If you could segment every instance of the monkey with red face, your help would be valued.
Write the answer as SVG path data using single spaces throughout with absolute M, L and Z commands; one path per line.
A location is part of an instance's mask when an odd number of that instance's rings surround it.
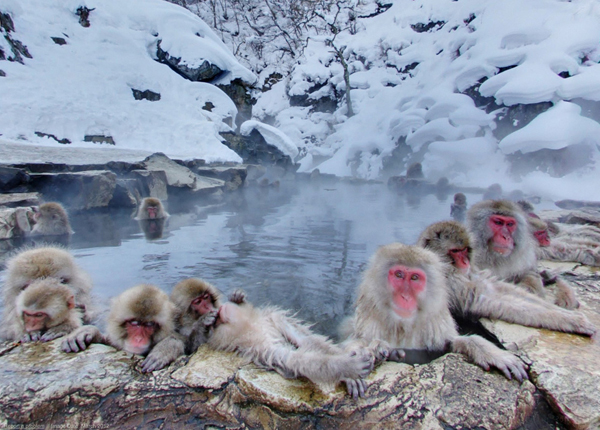
M 402 361 L 404 348 L 429 351 L 449 351 L 461 353 L 486 370 L 493 366 L 500 369 L 507 378 L 515 377 L 520 380 L 527 377 L 524 364 L 510 352 L 502 350 L 480 336 L 459 336 L 449 308 L 445 275 L 447 268 L 433 252 L 419 247 L 393 243 L 379 248 L 371 260 L 358 289 L 354 315 L 343 322 L 340 331 L 348 346 L 355 345 L 373 347 L 373 341 L 379 342 L 378 350 L 383 352 L 379 355 L 395 361 Z
M 473 240 L 474 264 L 480 269 L 489 269 L 492 274 L 503 280 L 521 285 L 541 297 L 546 297 L 546 293 L 542 279 L 537 268 L 537 248 L 534 237 L 530 232 L 525 213 L 521 209 L 518 204 L 505 200 L 487 200 L 476 204 L 467 212 L 467 225 Z M 556 283 L 557 290 L 555 301 L 557 305 L 571 309 L 576 308 L 578 303 L 570 286 L 563 279 Z
M 92 343 L 100 343 L 107 344 L 134 354 L 147 355 L 142 364 L 142 373 L 162 369 L 184 353 L 184 340 L 174 332 L 174 323 L 173 319 L 174 307 L 165 293 L 155 286 L 147 284 L 142 284 L 125 291 L 113 299 L 107 325 L 107 336 L 102 335 L 97 327 L 89 325 L 83 326 L 65 338 L 62 344 L 63 352 L 77 352 L 85 350 Z
M 137 214 L 136 219 L 140 220 L 157 219 L 167 218 L 169 215 L 165 210 L 162 203 L 158 198 L 151 197 L 147 197 L 142 200 Z
M 478 270 L 470 265 L 472 254 L 469 235 L 465 227 L 454 221 L 442 221 L 429 226 L 421 234 L 417 244 L 436 253 L 449 267 L 446 273 L 451 311 L 461 317 L 486 317 L 529 326 L 582 334 L 590 336 L 594 335 L 596 329 L 582 313 L 563 309 L 513 284 L 503 282 L 494 277 L 487 271 Z

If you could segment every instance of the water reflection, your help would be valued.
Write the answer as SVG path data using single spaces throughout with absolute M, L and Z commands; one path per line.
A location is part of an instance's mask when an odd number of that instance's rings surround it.
M 201 277 L 214 284 L 227 294 L 237 288 L 245 289 L 250 300 L 257 304 L 275 304 L 298 313 L 300 318 L 313 323 L 318 332 L 331 335 L 345 314 L 350 313 L 355 291 L 367 261 L 378 246 L 395 241 L 413 244 L 426 224 L 449 218 L 451 196 L 430 194 L 407 200 L 407 196 L 391 191 L 383 184 L 355 184 L 341 183 L 321 185 L 283 182 L 279 188 L 249 188 L 226 196 L 223 202 L 217 204 L 204 200 L 168 201 L 170 217 L 166 225 L 158 226 L 151 232 L 132 218 L 129 210 L 71 215 L 71 223 L 75 232 L 69 245 L 79 264 L 92 276 L 96 294 L 105 299 L 114 296 L 134 285 L 144 282 L 156 284 L 168 292 L 182 279 L 188 277 Z

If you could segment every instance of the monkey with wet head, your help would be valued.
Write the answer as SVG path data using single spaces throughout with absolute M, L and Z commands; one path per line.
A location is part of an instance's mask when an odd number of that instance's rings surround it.
M 465 194 L 461 193 L 456 193 L 454 196 L 454 203 L 451 204 L 451 208 L 450 215 L 457 221 L 462 222 L 465 220 L 467 209 L 467 200 Z
M 382 355 L 393 361 L 402 361 L 404 349 L 461 353 L 485 370 L 495 367 L 502 371 L 507 378 L 516 377 L 519 381 L 528 377 L 523 362 L 515 356 L 477 335 L 460 336 L 449 308 L 445 275 L 447 268 L 434 253 L 420 247 L 393 243 L 379 248 L 371 259 L 358 290 L 354 314 L 343 322 L 340 331 L 348 344 L 369 345 L 374 339 L 380 342 L 380 348 L 385 351 Z
M 166 294 L 157 287 L 149 284 L 141 284 L 125 291 L 113 299 L 107 322 L 106 336 L 102 335 L 98 328 L 91 325 L 83 326 L 65 338 L 62 344 L 63 352 L 79 352 L 85 350 L 91 343 L 101 343 L 111 345 L 118 349 L 132 353 L 146 356 L 141 365 L 143 373 L 162 369 L 184 353 L 184 341 L 174 330 L 174 313 L 175 307 Z
M 149 220 L 167 218 L 169 215 L 165 210 L 162 203 L 158 198 L 150 197 L 146 197 L 141 202 L 135 219 L 142 220 Z
M 256 308 L 244 300 L 241 292 L 237 292 L 237 303 L 227 302 L 220 307 L 214 331 L 208 340 L 208 345 L 217 350 L 236 352 L 247 360 L 267 369 L 275 370 L 285 378 L 306 377 L 324 392 L 330 392 L 341 382 L 345 383 L 348 393 L 355 398 L 363 396 L 366 386 L 363 380 L 372 370 L 373 362 L 372 356 L 367 350 L 359 348 L 347 351 L 336 345 L 326 337 L 312 332 L 308 326 L 292 316 L 287 312 L 274 307 Z
M 537 269 L 537 249 L 534 237 L 530 232 L 525 214 L 517 204 L 507 200 L 486 200 L 473 205 L 467 213 L 467 226 L 472 239 L 473 253 L 473 264 L 480 269 L 488 269 L 495 276 L 505 281 L 521 285 L 542 298 L 546 297 L 543 281 Z M 556 290 L 555 303 L 560 306 L 571 309 L 578 306 L 574 293 L 568 284 L 562 280 L 556 283 Z
M 425 229 L 418 239 L 417 244 L 436 253 L 449 268 L 446 272 L 450 307 L 453 314 L 464 318 L 481 317 L 503 320 L 509 322 L 529 326 L 593 336 L 597 330 L 582 313 L 563 309 L 524 289 L 498 279 L 488 271 L 482 271 L 471 266 L 472 253 L 470 236 L 464 226 L 454 221 L 443 221 L 431 225 Z
M 40 247 L 21 251 L 6 261 L 6 276 L 2 289 L 4 307 L 0 329 L 0 338 L 15 339 L 21 331 L 16 306 L 17 297 L 35 281 L 39 279 L 52 278 L 65 285 L 73 292 L 76 307 L 83 313 L 84 322 L 89 323 L 95 316 L 95 310 L 92 305 L 92 299 L 91 295 L 92 283 L 90 278 L 77 264 L 69 252 L 59 247 Z
M 75 307 L 75 300 L 73 291 L 68 287 L 55 278 L 42 278 L 32 282 L 29 286 L 18 295 L 16 301 L 16 317 L 19 329 L 13 331 L 14 336 L 13 340 L 19 340 L 24 343 L 36 341 L 47 342 L 70 333 L 82 325 L 82 315 L 81 310 Z
M 45 236 L 60 235 L 68 235 L 73 234 L 67 213 L 61 203 L 51 202 L 40 205 L 38 211 L 35 213 L 34 218 L 36 222 L 31 231 L 31 235 L 41 235 Z
M 175 329 L 186 341 L 186 353 L 190 354 L 196 351 L 199 346 L 206 343 L 213 330 L 214 326 L 221 303 L 221 293 L 211 284 L 201 279 L 191 278 L 179 282 L 174 288 L 170 297 L 175 306 Z M 229 301 L 240 304 L 245 300 L 245 294 L 239 290 L 230 295 Z

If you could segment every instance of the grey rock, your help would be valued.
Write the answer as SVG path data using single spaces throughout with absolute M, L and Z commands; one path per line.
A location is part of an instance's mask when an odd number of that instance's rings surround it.
M 39 206 L 41 197 L 40 193 L 33 192 L 31 193 L 22 193 L 4 194 L 0 194 L 0 207 L 10 207 L 12 208 L 22 206 Z
M 90 171 L 55 173 L 37 173 L 31 175 L 32 186 L 36 189 L 40 190 L 46 201 L 59 201 L 71 209 L 76 210 L 84 210 L 96 208 L 106 207 L 112 199 L 116 185 L 116 176 L 113 172 L 102 170 L 92 170 Z

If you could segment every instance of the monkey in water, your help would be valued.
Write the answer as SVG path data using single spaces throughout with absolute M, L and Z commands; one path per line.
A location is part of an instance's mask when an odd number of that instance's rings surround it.
M 324 336 L 312 332 L 309 327 L 284 311 L 274 307 L 256 308 L 243 300 L 241 303 L 226 302 L 219 309 L 214 331 L 208 340 L 208 345 L 217 350 L 239 353 L 245 359 L 265 368 L 274 370 L 286 378 L 306 377 L 324 392 L 330 392 L 341 382 L 345 383 L 349 394 L 355 398 L 364 395 L 365 385 L 363 379 L 372 371 L 373 363 L 371 355 L 365 350 L 346 351 Z
M 465 194 L 459 192 L 454 195 L 454 201 L 451 205 L 450 215 L 457 221 L 462 222 L 465 220 L 467 209 L 467 200 Z
M 95 311 L 93 307 L 91 294 L 92 284 L 90 277 L 76 264 L 74 259 L 69 252 L 61 248 L 44 246 L 22 251 L 9 259 L 6 263 L 6 277 L 2 289 L 3 302 L 4 306 L 0 331 L 0 338 L 14 339 L 21 330 L 18 322 L 19 318 L 16 312 L 16 299 L 22 291 L 27 289 L 36 279 L 51 278 L 69 287 L 73 293 L 76 307 L 82 311 L 84 322 L 89 323 L 95 316 Z
M 150 220 L 166 218 L 170 215 L 165 211 L 162 202 L 157 198 L 151 197 L 147 197 L 142 200 L 137 213 L 136 219 L 141 220 Z
M 479 269 L 489 269 L 493 275 L 502 280 L 520 285 L 543 298 L 547 297 L 543 282 L 537 268 L 537 247 L 526 220 L 526 215 L 517 204 L 507 200 L 487 200 L 479 202 L 471 207 L 467 214 L 467 226 L 472 239 L 473 253 L 473 264 Z M 556 285 L 555 304 L 570 309 L 576 308 L 578 304 L 574 293 L 570 286 L 561 279 Z
M 343 322 L 340 331 L 348 344 L 366 345 L 373 340 L 380 340 L 383 349 L 388 348 L 382 355 L 393 361 L 400 361 L 403 357 L 402 349 L 411 349 L 431 351 L 449 351 L 463 354 L 473 362 L 486 370 L 496 366 L 509 380 L 514 376 L 520 381 L 527 378 L 525 365 L 519 358 L 477 335 L 460 336 L 449 309 L 445 273 L 446 267 L 434 253 L 422 247 L 393 243 L 379 248 L 372 258 L 359 286 L 354 315 Z
M 48 202 L 39 206 L 39 210 L 35 213 L 34 217 L 35 223 L 30 234 L 35 235 L 51 236 L 52 235 L 68 235 L 73 234 L 67 213 L 62 205 L 56 202 Z
M 185 338 L 186 345 L 185 350 L 186 354 L 190 354 L 196 351 L 199 346 L 206 343 L 213 330 L 214 326 L 221 303 L 221 293 L 211 284 L 201 279 L 195 278 L 190 278 L 181 281 L 174 288 L 170 296 L 171 300 L 175 306 L 175 330 Z M 241 290 L 237 290 L 229 296 L 229 301 L 239 304 L 244 302 L 246 296 Z
M 63 352 L 77 352 L 85 350 L 92 343 L 103 343 L 128 352 L 146 356 L 141 365 L 144 373 L 162 369 L 184 353 L 184 343 L 180 336 L 175 333 L 173 320 L 175 307 L 166 294 L 157 287 L 149 284 L 141 284 L 125 291 L 113 299 L 107 322 L 107 331 L 106 336 L 102 335 L 96 326 L 89 325 L 83 326 L 65 338 L 62 344 Z
M 416 244 L 432 251 L 450 268 L 446 272 L 450 307 L 452 312 L 463 317 L 483 317 L 502 320 L 523 325 L 592 336 L 597 330 L 582 313 L 563 309 L 515 285 L 498 280 L 487 271 L 482 271 L 471 266 L 472 250 L 470 244 L 470 237 L 465 227 L 456 221 L 443 221 L 432 224 L 424 230 Z
M 11 340 L 19 340 L 24 343 L 37 341 L 46 342 L 68 334 L 82 325 L 82 315 L 80 309 L 75 307 L 74 292 L 68 287 L 55 278 L 43 278 L 34 281 L 16 297 L 16 317 L 19 330 L 14 331 L 15 337 Z

